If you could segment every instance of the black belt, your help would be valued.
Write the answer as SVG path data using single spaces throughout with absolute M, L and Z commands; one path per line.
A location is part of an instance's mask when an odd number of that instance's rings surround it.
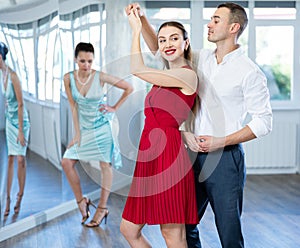
M 241 145 L 240 144 L 237 144 L 233 145 L 226 146 L 222 149 L 225 151 L 229 151 L 237 148 Z
M 239 144 L 234 144 L 236 145 L 232 145 L 226 146 L 217 150 L 218 151 L 230 151 L 235 149 L 239 147 L 241 145 Z M 198 152 L 201 154 L 209 154 L 206 152 Z

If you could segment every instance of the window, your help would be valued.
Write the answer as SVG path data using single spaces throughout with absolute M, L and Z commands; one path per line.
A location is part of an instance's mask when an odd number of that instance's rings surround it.
M 215 10 L 216 10 L 216 5 L 217 7 L 219 3 L 220 4 L 223 2 L 218 3 L 214 2 L 205 2 L 203 10 L 203 17 L 205 21 L 205 23 L 203 27 L 203 47 L 209 49 L 213 49 L 215 48 L 215 44 L 207 40 L 208 30 L 207 25 L 213 15 Z M 247 25 L 247 27 L 239 38 L 239 44 L 242 45 L 243 49 L 247 55 L 248 53 L 248 41 L 249 29 Z M 242 2 L 243 3 L 238 3 L 240 4 L 244 7 L 248 16 L 249 16 L 249 9 L 246 7 L 248 6 L 247 4 Z
M 260 26 L 256 28 L 256 61 L 264 72 L 268 80 L 268 85 L 272 101 L 273 100 L 291 100 L 291 82 L 292 78 L 293 58 L 293 49 L 292 51 L 294 36 L 294 28 L 291 26 Z
M 275 1 L 271 2 L 265 1 L 255 1 L 255 7 L 253 10 L 254 19 L 278 20 L 282 19 L 283 20 L 292 19 L 296 19 L 296 8 L 295 1 Z
M 22 89 L 35 99 L 53 102 L 59 102 L 59 89 L 56 85 L 58 70 L 60 63 L 57 58 L 60 51 L 55 47 L 58 42 L 57 36 L 58 32 L 58 13 L 55 12 L 34 22 L 19 24 L 0 24 L 6 41 L 10 49 L 10 65 L 15 70 L 19 77 L 22 84 Z
M 19 25 L 5 24 L 0 24 L 3 32 L 4 40 L 9 48 L 8 59 L 8 63 L 17 74 L 20 80 L 22 87 L 22 89 L 32 95 L 35 95 L 35 77 L 33 67 L 34 69 L 34 56 L 32 56 L 34 51 L 34 47 L 32 27 L 32 23 L 28 23 Z
M 21 55 L 17 55 L 19 67 L 22 65 L 20 69 L 20 79 L 22 83 L 22 89 L 26 91 L 32 95 L 32 96 L 36 96 L 35 84 L 36 80 L 35 81 L 36 76 L 35 75 L 34 56 L 32 56 L 34 53 L 34 44 L 33 39 L 34 38 L 31 37 L 27 38 L 22 38 L 21 37 L 20 42 L 22 49 L 22 57 L 18 57 Z M 20 63 L 20 58 L 21 58 L 23 57 L 24 64 Z
M 9 64 L 17 73 L 20 77 L 23 89 L 31 96 L 40 100 L 58 102 L 60 93 L 59 89 L 62 81 L 62 74 L 75 69 L 74 56 L 74 47 L 80 41 L 90 42 L 94 45 L 95 51 L 94 67 L 98 70 L 106 63 L 105 53 L 106 43 L 106 14 L 105 5 L 101 3 L 86 6 L 76 11 L 62 15 L 55 13 L 30 23 L 20 24 L 0 24 L 1 36 L 3 41 L 7 43 L 10 49 L 7 60 Z M 245 7 L 249 19 L 249 23 L 247 28 L 238 40 L 250 58 L 257 63 L 267 76 L 273 106 L 295 106 L 300 103 L 300 76 L 297 70 L 299 66 L 300 49 L 298 45 L 300 31 L 299 18 L 300 1 L 233 1 Z M 156 31 L 163 22 L 170 20 L 178 20 L 185 26 L 189 33 L 193 50 L 204 48 L 215 48 L 215 45 L 207 41 L 207 24 L 216 7 L 225 1 L 187 1 L 144 1 L 140 2 L 150 22 Z M 152 55 L 143 41 L 142 48 L 144 54 L 145 62 L 150 66 L 156 65 Z
M 191 17 L 191 13 L 190 2 L 188 1 L 157 1 L 159 2 L 153 1 L 146 1 L 145 10 L 147 16 L 150 22 L 153 26 L 155 30 L 158 30 L 159 26 L 164 22 L 172 20 L 175 20 L 179 21 L 184 25 L 190 35 Z
M 57 49 L 58 41 L 57 37 L 58 35 L 58 13 L 56 12 L 41 19 L 37 23 L 37 57 L 37 79 L 38 99 L 49 102 L 59 102 L 59 87 L 57 87 L 57 76 L 59 75 L 54 75 L 54 71 L 58 73 L 60 62 L 54 59 L 60 56 L 57 54 L 61 51 Z
M 106 36 L 102 33 L 106 31 L 105 29 L 105 23 L 104 4 L 94 4 L 82 8 L 69 14 L 65 14 L 60 16 L 60 32 L 61 36 L 62 44 L 71 44 L 63 48 L 62 60 L 63 66 L 63 74 L 67 72 L 75 69 L 74 56 L 74 50 L 76 45 L 80 42 L 89 42 L 94 45 L 95 53 L 95 57 L 94 61 L 93 66 L 96 70 L 99 70 L 101 66 L 104 59 L 103 55 L 106 44 Z M 62 88 L 63 92 L 64 90 L 63 86 Z
M 185 28 L 188 33 L 190 40 L 191 38 L 191 15 L 192 11 L 191 8 L 190 1 L 146 1 L 145 6 L 145 13 L 153 27 L 157 31 L 161 24 L 165 22 L 174 20 L 178 21 L 183 24 Z M 141 43 L 141 48 L 143 52 L 145 63 L 149 66 L 154 67 L 158 66 L 152 54 L 145 43 Z M 147 84 L 146 89 L 150 90 L 151 86 L 150 84 Z
M 299 1 L 234 1 L 244 7 L 248 15 L 249 23 L 247 28 L 239 39 L 239 43 L 243 46 L 244 50 L 252 60 L 256 62 L 264 72 L 267 78 L 269 88 L 273 107 L 277 108 L 286 107 L 296 107 L 299 103 L 300 78 L 295 72 L 295 68 L 298 63 L 299 53 L 299 49 L 296 45 L 297 34 L 299 34 L 299 11 L 300 5 Z M 197 2 L 193 3 L 191 28 L 194 33 L 201 31 L 203 35 L 201 40 L 194 35 L 196 42 L 192 41 L 193 46 L 200 44 L 197 48 L 207 48 L 214 49 L 215 45 L 207 41 L 207 24 L 216 7 L 224 1 L 205 1 L 203 2 Z M 201 24 L 201 29 L 194 25 Z M 194 10 L 201 14 L 194 13 Z
M 296 8 L 295 1 L 255 1 L 253 11 L 253 21 L 255 38 L 254 42 L 255 46 L 255 54 L 253 59 L 261 68 L 264 72 L 267 78 L 272 101 L 287 101 L 291 102 L 293 100 L 294 70 L 295 56 L 294 52 L 295 31 Z

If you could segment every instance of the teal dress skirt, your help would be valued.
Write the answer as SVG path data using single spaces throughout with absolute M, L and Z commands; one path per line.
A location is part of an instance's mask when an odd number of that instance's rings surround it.
M 1 83 L 2 87 L 2 91 L 6 100 L 5 116 L 6 118 L 6 127 L 5 127 L 8 155 L 17 155 L 26 156 L 28 142 L 30 130 L 30 124 L 27 111 L 24 102 L 23 105 L 23 129 L 24 137 L 26 141 L 26 145 L 22 146 L 19 141 L 17 141 L 19 131 L 18 108 L 18 104 L 15 91 L 11 79 L 10 74 L 8 74 L 7 84 L 7 88 L 5 90 L 3 83 Z M 0 69 L 0 75 L 2 79 L 2 72 Z
M 99 111 L 100 104 L 106 104 L 106 97 L 102 87 L 100 84 L 100 74 L 97 70 L 90 88 L 84 97 L 77 89 L 73 72 L 70 72 L 70 81 L 72 97 L 77 104 L 80 132 L 81 137 L 80 140 L 80 145 L 76 144 L 66 150 L 62 158 L 87 161 L 101 161 L 111 163 L 117 168 L 122 167 L 121 157 L 117 141 L 113 138 L 112 125 L 112 119 L 113 115 L 110 113 L 103 113 Z

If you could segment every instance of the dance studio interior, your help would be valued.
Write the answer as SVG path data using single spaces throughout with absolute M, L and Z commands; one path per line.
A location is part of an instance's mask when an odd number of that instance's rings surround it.
M 9 214 L 5 215 L 7 196 L 8 154 L 6 138 L 6 101 L 2 90 L 0 97 L 0 248 L 77 247 L 125 248 L 130 247 L 120 231 L 123 210 L 132 181 L 144 120 L 144 100 L 151 88 L 150 84 L 134 76 L 130 71 L 130 54 L 132 34 L 125 8 L 133 1 L 123 0 L 0 0 L 0 39 L 8 48 L 6 63 L 18 76 L 30 124 L 30 131 L 26 156 L 26 180 L 22 202 L 18 212 L 14 212 L 14 206 L 18 197 L 18 161 L 14 160 L 14 174 L 11 187 L 11 201 Z M 300 0 L 290 1 L 249 0 L 245 1 L 231 1 L 245 8 L 248 18 L 248 24 L 238 41 L 247 56 L 256 63 L 266 77 L 272 111 L 272 131 L 264 136 L 242 143 L 245 154 L 246 173 L 241 220 L 245 248 L 299 248 L 300 238 L 300 52 Z M 110 124 L 122 158 L 122 166 L 112 165 L 113 178 L 107 205 L 109 216 L 99 226 L 89 228 L 79 222 L 82 217 L 61 163 L 63 155 L 74 135 L 73 118 L 64 83 L 64 74 L 77 68 L 74 58 L 74 48 L 80 42 L 90 43 L 95 47 L 92 69 L 111 74 L 126 81 L 133 87 L 133 91 L 116 112 Z M 182 23 L 188 32 L 192 52 L 204 49 L 215 49 L 215 44 L 207 39 L 208 25 L 218 5 L 225 1 L 197 0 L 169 1 L 148 0 L 136 1 L 156 32 L 164 21 L 175 20 Z M 83 193 L 92 202 L 98 202 L 101 189 L 101 170 L 98 161 L 78 160 L 76 166 Z M 197 227 L 200 232 L 202 248 L 222 248 L 212 207 L 209 203 L 204 214 Z M 159 225 L 144 225 L 143 234 L 154 248 L 163 248 L 167 246 L 161 234 Z M 145 64 L 152 67 L 158 66 L 158 56 L 151 53 L 145 41 L 141 37 L 141 48 Z M 115 87 L 106 87 L 107 104 L 113 105 L 122 94 L 121 90 Z M 252 119 L 250 112 L 245 117 L 244 126 Z M 96 210 L 90 205 L 90 221 Z

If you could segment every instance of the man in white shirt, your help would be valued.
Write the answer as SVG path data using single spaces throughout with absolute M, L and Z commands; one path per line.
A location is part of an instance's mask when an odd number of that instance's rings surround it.
M 257 65 L 246 56 L 236 41 L 245 29 L 248 21 L 244 8 L 234 3 L 225 3 L 218 6 L 208 25 L 208 40 L 216 44 L 215 51 L 205 50 L 200 50 L 197 67 L 200 80 L 200 91 L 201 105 L 200 112 L 196 117 L 193 132 L 183 132 L 184 139 L 190 150 L 196 152 L 190 157 L 195 159 L 193 168 L 195 173 L 197 200 L 199 219 L 201 219 L 209 202 L 215 215 L 215 220 L 222 247 L 229 248 L 244 247 L 244 241 L 241 226 L 241 221 L 243 194 L 246 175 L 243 149 L 241 143 L 266 135 L 272 130 L 272 112 L 266 78 Z M 140 12 L 143 28 L 143 36 L 150 49 L 154 54 L 157 50 L 157 40 L 155 32 L 142 12 Z M 189 248 L 201 247 L 197 225 L 186 225 L 186 235 Z M 126 9 L 139 8 L 139 4 L 131 4 Z M 251 116 L 251 120 L 245 125 L 247 115 Z

